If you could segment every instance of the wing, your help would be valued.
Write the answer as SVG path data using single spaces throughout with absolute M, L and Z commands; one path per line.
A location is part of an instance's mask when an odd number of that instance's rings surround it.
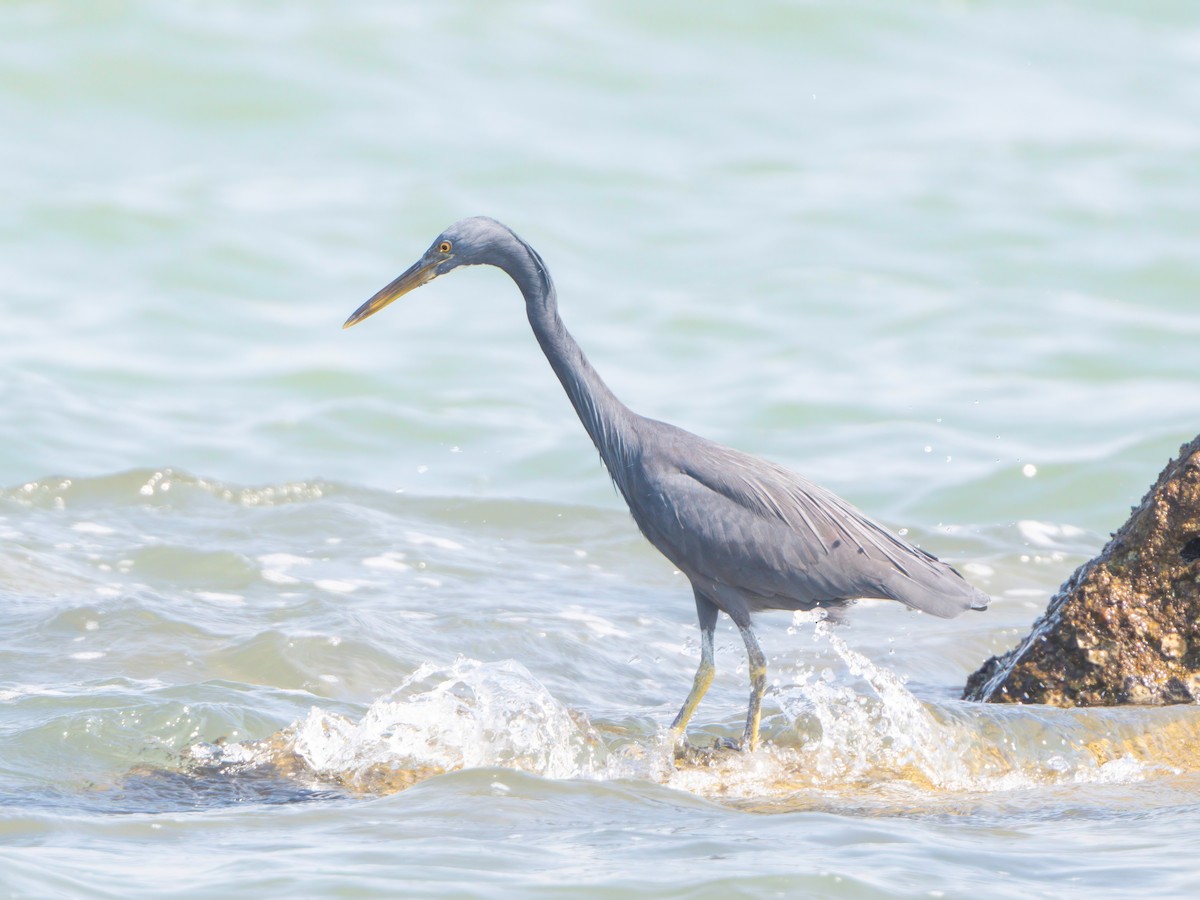
M 751 595 L 756 608 L 795 608 L 855 598 L 893 599 L 938 616 L 948 617 L 986 605 L 987 597 L 970 586 L 955 570 L 888 531 L 836 495 L 785 468 L 657 422 L 670 433 L 659 432 L 655 459 L 648 461 L 635 515 L 649 539 L 686 573 Z

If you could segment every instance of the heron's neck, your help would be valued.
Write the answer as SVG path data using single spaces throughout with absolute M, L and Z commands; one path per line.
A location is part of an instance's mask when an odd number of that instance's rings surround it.
M 619 488 L 624 491 L 623 467 L 631 449 L 633 413 L 615 396 L 592 366 L 558 315 L 556 292 L 548 272 L 535 252 L 525 244 L 528 254 L 512 267 L 504 267 L 519 287 L 526 301 L 527 313 L 532 329 L 552 368 L 562 384 L 585 429 L 591 438 Z

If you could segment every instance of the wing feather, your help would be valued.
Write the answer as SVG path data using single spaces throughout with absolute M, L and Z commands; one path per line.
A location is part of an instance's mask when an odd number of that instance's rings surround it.
M 751 606 L 795 608 L 856 598 L 890 598 L 943 617 L 986 604 L 986 596 L 972 588 L 955 570 L 897 536 L 830 491 L 781 466 L 664 425 L 671 431 L 656 446 L 665 449 L 658 465 L 650 467 L 640 510 L 631 503 L 640 526 L 650 539 L 684 571 L 759 599 Z

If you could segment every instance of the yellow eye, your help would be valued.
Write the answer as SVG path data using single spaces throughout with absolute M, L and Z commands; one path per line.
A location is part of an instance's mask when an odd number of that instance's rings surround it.
M 448 241 L 442 241 L 439 245 L 438 250 L 443 254 L 451 252 L 452 247 L 451 243 Z

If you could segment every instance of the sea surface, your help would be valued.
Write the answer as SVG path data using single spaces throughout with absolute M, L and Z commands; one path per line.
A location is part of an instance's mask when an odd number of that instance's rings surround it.
M 13 0 L 0 12 L 0 895 L 18 897 L 579 896 L 600 897 L 1024 897 L 1193 896 L 1200 891 L 1200 711 L 1193 708 L 1084 710 L 974 705 L 958 699 L 967 674 L 1022 636 L 1060 583 L 1101 547 L 1180 445 L 1200 431 L 1200 9 L 1195 2 L 1122 2 L 516 2 L 53 3 Z M 449 222 L 478 213 L 504 220 L 541 252 L 557 282 L 563 318 L 615 392 L 636 410 L 798 469 L 951 563 L 995 599 L 990 612 L 944 621 L 865 601 L 839 627 L 773 612 L 757 624 L 770 666 L 761 750 L 675 765 L 664 737 L 700 657 L 693 602 L 685 580 L 640 537 L 529 331 L 518 291 L 498 270 L 458 271 L 345 332 L 345 316 L 418 257 Z M 748 687 L 740 636 L 723 618 L 717 633 L 717 679 L 690 727 L 695 744 L 740 734 Z

